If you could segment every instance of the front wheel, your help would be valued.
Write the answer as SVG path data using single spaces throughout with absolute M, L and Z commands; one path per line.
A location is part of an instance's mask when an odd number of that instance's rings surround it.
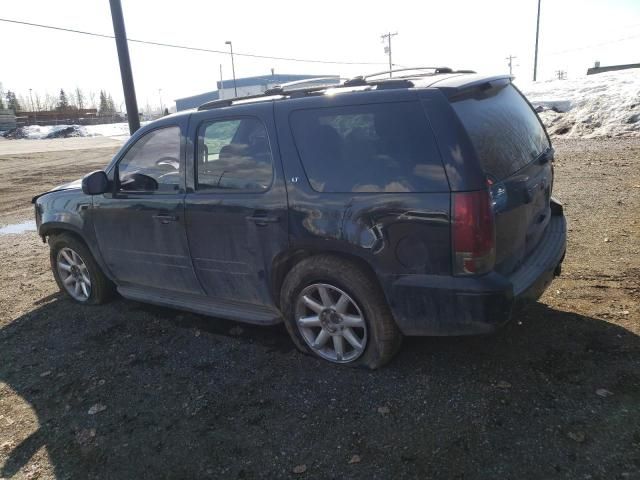
M 297 264 L 286 277 L 281 293 L 281 301 L 287 329 L 299 349 L 333 363 L 361 366 L 375 369 L 390 361 L 399 348 L 402 337 L 393 319 L 380 287 L 372 276 L 357 265 L 332 256 L 319 256 L 306 259 Z
M 75 237 L 69 234 L 61 234 L 49 237 L 51 267 L 56 281 L 60 289 L 78 303 L 87 304 L 99 304 L 104 303 L 111 298 L 115 290 L 115 286 L 103 273 L 85 244 Z

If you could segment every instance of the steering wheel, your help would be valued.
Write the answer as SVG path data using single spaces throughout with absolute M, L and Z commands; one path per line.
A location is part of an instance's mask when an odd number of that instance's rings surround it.
M 179 161 L 173 157 L 165 156 L 156 161 L 155 164 L 156 166 L 161 167 L 171 171 L 179 171 Z

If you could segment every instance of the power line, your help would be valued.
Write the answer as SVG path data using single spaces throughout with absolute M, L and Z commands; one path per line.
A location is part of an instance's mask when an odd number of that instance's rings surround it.
M 234 55 L 253 58 L 308 63 L 330 64 L 341 65 L 383 65 L 386 63 L 377 62 L 330 61 L 328 60 L 304 59 L 292 57 L 283 57 L 234 52 Z M 114 39 L 114 35 L 109 35 L 67 28 L 21 21 L 10 19 L 0 18 L 1 22 L 10 23 L 73 33 L 103 38 Z M 182 45 L 127 38 L 129 42 L 165 47 L 187 50 L 228 55 L 228 52 L 218 50 Z
M 620 38 L 596 44 L 588 45 L 580 47 L 570 49 L 566 50 L 551 52 L 546 55 L 557 55 L 574 52 L 597 47 L 610 44 L 617 43 L 637 38 L 640 38 L 640 35 L 634 35 Z

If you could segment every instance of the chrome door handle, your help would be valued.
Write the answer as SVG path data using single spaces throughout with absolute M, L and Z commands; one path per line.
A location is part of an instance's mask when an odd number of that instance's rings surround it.
M 256 214 L 257 215 L 248 216 L 244 218 L 248 221 L 254 222 L 257 226 L 265 226 L 270 223 L 277 223 L 280 221 L 280 217 L 276 216 L 272 216 Z
M 152 218 L 159 221 L 163 224 L 167 224 L 170 222 L 174 222 L 178 220 L 178 217 L 174 215 L 159 214 L 157 215 L 153 215 L 153 217 Z

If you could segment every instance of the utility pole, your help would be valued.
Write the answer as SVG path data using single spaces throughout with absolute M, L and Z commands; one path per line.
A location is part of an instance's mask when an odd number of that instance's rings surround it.
M 237 99 L 238 96 L 236 82 L 235 70 L 234 61 L 233 50 L 232 43 L 231 41 L 227 41 L 224 43 L 230 46 L 230 51 L 232 66 L 232 70 L 234 89 L 234 95 Z
M 33 101 L 32 94 L 32 88 L 29 88 L 29 93 L 31 105 L 31 109 L 34 114 L 34 123 L 37 123 L 37 116 Z
M 537 70 L 538 54 L 539 32 L 540 18 L 540 14 L 541 0 L 538 0 L 537 21 L 536 30 L 535 51 L 534 60 L 534 64 L 533 81 L 537 81 Z
M 513 60 L 517 59 L 518 57 L 510 55 L 505 59 L 508 61 L 509 73 L 511 77 L 513 75 L 512 70 L 515 65 L 513 64 Z
M 385 47 L 385 51 L 388 55 L 389 65 L 389 73 L 390 79 L 392 76 L 393 65 L 392 62 L 392 54 L 391 41 L 392 37 L 397 35 L 398 33 L 397 32 L 393 33 L 389 32 L 386 34 L 381 35 L 381 38 L 384 43 L 385 39 L 387 42 L 387 46 Z
M 556 70 L 555 73 L 557 77 L 558 80 L 566 80 L 566 71 L 562 70 Z
M 218 90 L 223 90 L 224 88 L 223 77 L 222 64 L 219 65 L 220 73 L 220 89 Z
M 109 0 L 119 61 L 121 75 L 127 112 L 130 134 L 132 134 L 140 128 L 140 123 L 136 97 L 130 60 L 122 9 L 121 0 Z

